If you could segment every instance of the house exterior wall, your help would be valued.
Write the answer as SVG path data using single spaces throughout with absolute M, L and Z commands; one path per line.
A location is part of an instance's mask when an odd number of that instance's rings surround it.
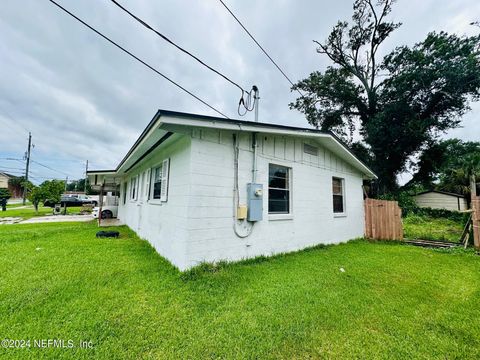
M 170 145 L 156 150 L 140 162 L 138 166 L 132 169 L 122 181 L 119 205 L 118 218 L 136 232 L 140 237 L 148 240 L 157 251 L 180 269 L 184 269 L 186 265 L 186 250 L 188 205 L 190 190 L 190 137 L 177 135 L 178 139 Z M 168 191 L 168 201 L 163 203 L 148 201 L 146 186 L 146 173 L 148 169 L 160 164 L 165 158 L 170 158 L 169 184 Z M 139 193 L 137 201 L 129 199 L 130 189 L 130 178 L 139 175 L 140 179 L 138 188 Z M 123 200 L 126 189 L 127 195 L 125 205 Z M 128 184 L 125 190 L 125 182 Z
M 250 236 L 243 238 L 238 237 L 233 230 L 234 220 L 234 201 L 233 197 L 234 171 L 233 133 L 229 130 L 189 129 L 182 135 L 176 134 L 176 140 L 168 146 L 155 150 L 128 173 L 122 181 L 118 217 L 141 237 L 149 241 L 156 250 L 182 271 L 203 262 L 212 262 L 222 260 L 234 261 L 262 255 L 270 255 L 297 250 L 319 244 L 333 244 L 364 236 L 364 218 L 362 176 L 357 170 L 311 140 L 300 138 L 258 134 L 258 164 L 257 183 L 263 184 L 263 220 L 255 223 Z M 268 173 L 269 163 L 291 167 L 291 215 L 268 215 Z M 154 204 L 146 199 L 146 172 L 166 158 L 170 159 L 168 201 L 160 204 Z M 252 181 L 252 161 L 251 134 L 242 132 L 239 136 L 239 188 L 240 204 L 246 204 L 246 184 Z M 333 212 L 332 189 L 332 177 L 344 178 L 346 211 L 345 216 L 335 216 Z M 140 176 L 138 200 L 130 200 L 130 179 L 135 176 Z M 304 142 L 318 147 L 318 156 L 310 155 L 302 150 Z M 237 232 L 244 234 L 246 230 L 240 227 Z M 128 195 L 124 205 L 123 198 L 126 190 Z
M 0 188 L 4 188 L 7 189 L 8 187 L 8 179 L 10 178 L 2 174 L 0 174 Z
M 313 141 L 300 138 L 258 134 L 258 164 L 257 183 L 263 184 L 263 220 L 255 223 L 250 236 L 243 238 L 236 236 L 233 230 L 234 207 L 233 202 L 234 167 L 233 133 L 229 131 L 196 129 L 192 131 L 191 154 L 191 177 L 190 200 L 188 210 L 186 257 L 188 267 L 194 266 L 204 261 L 235 260 L 298 250 L 312 245 L 340 243 L 364 235 L 364 216 L 362 182 L 362 175 L 352 167 Z M 268 173 L 269 163 L 290 167 L 292 180 L 291 203 L 292 215 L 268 215 Z M 239 182 L 240 204 L 246 204 L 246 184 L 252 181 L 252 162 L 251 133 L 240 133 L 239 167 Z M 344 178 L 346 201 L 346 215 L 339 217 L 334 216 L 332 195 L 332 177 Z M 302 150 L 304 141 L 318 147 L 318 156 L 310 155 Z
M 451 195 L 434 192 L 430 192 L 421 194 L 414 197 L 416 202 L 419 207 L 427 207 L 437 209 L 444 209 L 454 211 L 460 211 L 467 210 L 467 202 L 465 198 L 458 197 Z

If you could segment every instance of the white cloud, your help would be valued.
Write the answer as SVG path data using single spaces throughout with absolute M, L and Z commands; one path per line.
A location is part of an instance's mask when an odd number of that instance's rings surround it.
M 88 30 L 46 1 L 26 0 L 3 0 L 0 19 L 0 123 L 7 128 L 0 133 L 0 157 L 15 155 L 21 158 L 26 146 L 27 129 L 32 132 L 36 146 L 32 156 L 76 177 L 82 176 L 84 160 L 88 159 L 97 167 L 114 167 L 131 146 L 158 108 L 209 114 L 214 113 Z M 180 44 L 248 89 L 254 84 L 259 86 L 261 93 L 260 121 L 307 125 L 302 114 L 288 109 L 288 103 L 295 99 L 295 93 L 290 92 L 289 85 L 218 1 L 190 0 L 168 0 L 160 2 L 149 0 L 121 0 L 123 4 Z M 305 77 L 314 70 L 324 70 L 329 61 L 316 52 L 312 39 L 323 41 L 337 20 L 350 19 L 352 1 L 339 2 L 282 0 L 274 2 L 228 0 L 228 5 L 294 81 Z M 239 90 L 147 31 L 109 1 L 86 0 L 77 2 L 57 0 L 64 6 L 166 74 L 232 117 L 236 117 Z M 480 15 L 480 4 L 474 0 L 426 0 L 416 3 L 413 12 L 411 0 L 396 3 L 393 16 L 404 24 L 389 40 L 389 47 L 421 41 L 429 31 L 441 29 L 463 33 L 475 31 L 467 23 L 474 14 Z M 480 112 L 480 107 L 475 105 L 464 121 L 464 128 L 451 131 L 445 136 L 455 136 L 471 140 L 480 140 L 480 129 L 476 120 Z M 39 175 L 54 176 L 55 172 L 35 168 Z M 0 167 L 8 165 L 0 160 Z M 246 117 L 252 121 L 253 113 Z

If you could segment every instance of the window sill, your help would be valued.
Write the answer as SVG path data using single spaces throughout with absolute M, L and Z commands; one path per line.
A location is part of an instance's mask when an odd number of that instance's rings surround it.
M 159 200 L 148 200 L 148 204 L 154 205 L 161 206 L 165 203 Z
M 289 220 L 293 220 L 293 214 L 269 214 L 268 216 L 268 220 L 271 221 L 276 221 Z
M 347 217 L 347 213 L 334 213 L 334 218 L 343 218 Z

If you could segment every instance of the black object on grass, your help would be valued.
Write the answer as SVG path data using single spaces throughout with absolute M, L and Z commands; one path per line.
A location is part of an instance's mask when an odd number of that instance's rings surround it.
M 102 238 L 111 237 L 118 238 L 119 236 L 119 232 L 117 231 L 99 231 L 96 233 L 96 237 L 98 238 Z

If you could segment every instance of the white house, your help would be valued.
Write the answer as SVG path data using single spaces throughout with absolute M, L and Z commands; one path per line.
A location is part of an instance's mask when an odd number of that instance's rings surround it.
M 364 235 L 364 216 L 362 180 L 376 178 L 375 174 L 349 151 L 334 135 L 316 130 L 271 124 L 226 119 L 160 110 L 115 170 L 88 171 L 89 180 L 93 186 L 120 184 L 119 219 L 152 244 L 158 252 L 182 271 L 203 262 L 230 261 L 297 250 L 318 244 L 330 244 L 344 242 Z
M 417 205 L 424 208 L 443 209 L 454 211 L 462 211 L 468 209 L 467 200 L 463 195 L 441 191 L 431 190 L 432 191 L 427 191 L 417 194 L 414 198 Z

